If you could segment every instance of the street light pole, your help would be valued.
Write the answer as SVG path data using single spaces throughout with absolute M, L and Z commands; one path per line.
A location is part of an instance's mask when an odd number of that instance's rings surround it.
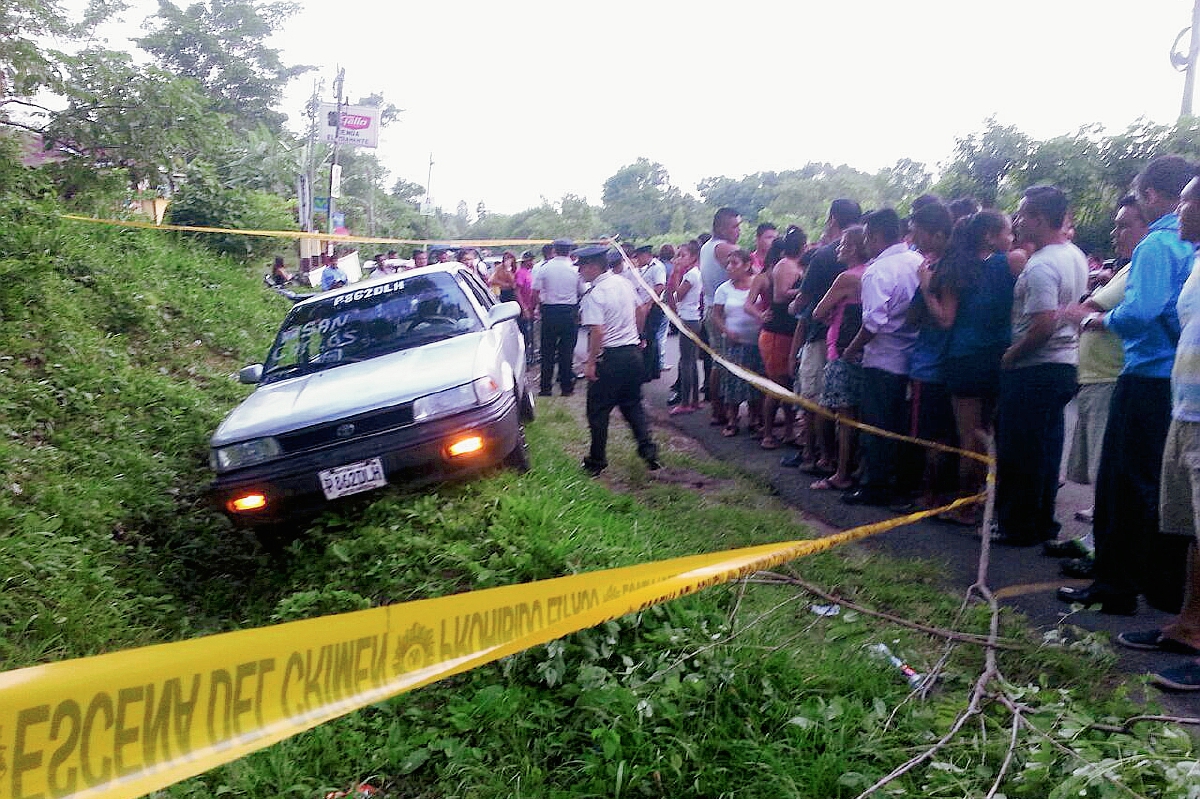
M 1186 29 L 1180 33 L 1176 40 L 1171 56 L 1172 62 L 1176 67 L 1185 73 L 1184 87 L 1180 113 L 1181 117 L 1189 117 L 1193 115 L 1193 98 L 1195 87 L 1195 76 L 1198 56 L 1200 56 L 1200 0 L 1195 0 L 1190 29 Z M 1190 31 L 1189 44 L 1186 53 L 1180 53 L 1177 49 L 1180 40 Z

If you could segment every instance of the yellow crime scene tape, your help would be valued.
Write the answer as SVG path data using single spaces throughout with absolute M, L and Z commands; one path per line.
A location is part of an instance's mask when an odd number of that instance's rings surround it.
M 168 231 L 242 235 L 246 236 L 295 239 L 312 239 L 348 243 L 406 244 L 417 245 L 449 245 L 458 247 L 513 246 L 549 244 L 553 241 L 549 239 L 490 239 L 468 240 L 429 240 L 358 236 L 345 234 L 330 234 L 318 232 L 241 229 L 164 224 L 135 220 L 104 219 L 73 214 L 59 214 L 60 218 L 73 221 L 111 226 Z
M 140 796 L 233 760 L 352 711 L 597 624 L 786 562 L 890 530 L 978 500 L 971 496 L 939 508 L 847 530 L 827 537 L 736 549 L 406 603 L 20 669 L 0 674 L 0 798 L 43 799 L 66 797 L 130 798 Z
M 65 797 L 137 797 L 198 774 L 363 707 L 598 624 L 697 591 L 984 500 L 983 494 L 959 499 L 948 504 L 820 538 L 742 548 L 412 602 L 14 670 L 0 674 L 0 799 L 45 799 Z M 654 298 L 669 320 L 727 370 L 766 393 L 870 432 L 990 462 L 980 454 L 896 434 L 839 417 L 710 350 L 659 297 Z M 149 229 L 384 243 L 428 244 L 432 242 L 303 233 L 298 231 L 255 231 L 168 225 L 64 215 L 71 220 Z M 452 241 L 457 247 L 543 243 L 539 240 Z M 637 268 L 626 258 L 626 264 L 653 297 Z

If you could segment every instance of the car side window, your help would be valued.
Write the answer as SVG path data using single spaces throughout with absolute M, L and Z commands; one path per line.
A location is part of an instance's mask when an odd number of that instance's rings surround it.
M 459 272 L 458 276 L 460 283 L 479 301 L 480 305 L 485 312 L 491 307 L 496 304 L 496 300 L 488 290 L 473 276 L 465 275 Z

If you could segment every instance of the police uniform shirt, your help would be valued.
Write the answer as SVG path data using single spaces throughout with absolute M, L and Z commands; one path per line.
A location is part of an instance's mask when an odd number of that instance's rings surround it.
M 579 300 L 579 286 L 580 282 L 577 269 L 567 256 L 558 256 L 546 262 L 534 273 L 532 287 L 539 292 L 541 305 L 575 305 Z
M 659 259 L 654 258 L 639 272 L 647 285 L 652 289 L 659 285 L 666 285 L 666 272 L 665 267 Z M 635 285 L 638 301 L 643 304 L 651 301 L 652 297 L 650 293 L 640 282 L 632 281 Z
M 580 306 L 581 324 L 585 326 L 604 325 L 601 347 L 606 348 L 639 344 L 640 338 L 636 323 L 637 297 L 628 282 L 617 277 L 609 271 L 599 275 L 581 301 Z

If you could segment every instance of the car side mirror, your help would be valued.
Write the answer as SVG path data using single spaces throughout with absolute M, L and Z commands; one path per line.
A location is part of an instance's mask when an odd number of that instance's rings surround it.
M 238 381 L 243 384 L 257 384 L 261 381 L 263 372 L 263 364 L 253 364 L 243 367 L 238 373 Z
M 515 301 L 501 302 L 491 307 L 488 312 L 488 319 L 489 327 L 494 326 L 505 321 L 516 319 L 521 315 L 521 307 L 519 303 Z

